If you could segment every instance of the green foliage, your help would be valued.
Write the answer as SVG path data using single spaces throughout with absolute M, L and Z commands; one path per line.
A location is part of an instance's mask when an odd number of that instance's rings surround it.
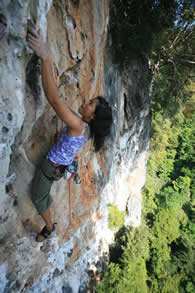
M 109 219 L 108 217 L 109 223 L 109 227 L 111 230 L 115 230 L 115 229 L 117 230 L 123 226 L 125 221 L 125 212 L 120 211 L 117 207 L 117 206 L 109 204 Z
M 101 282 L 98 286 L 96 290 L 97 293 L 106 293 L 104 292 L 116 293 L 116 286 L 117 286 L 119 281 L 121 278 L 121 270 L 118 264 L 111 263 L 109 266 L 109 270 L 104 274 L 104 278 L 103 282 Z
M 193 115 L 189 118 L 185 118 L 184 114 L 181 120 L 173 119 L 169 119 L 169 123 L 162 127 L 161 138 L 164 134 L 164 130 L 172 139 L 158 140 L 155 146 L 155 136 L 158 137 L 158 130 L 160 133 L 160 127 L 155 129 L 153 139 L 153 152 L 148 165 L 149 182 L 147 181 L 144 190 L 144 196 L 151 197 L 156 205 L 153 215 L 153 219 L 151 227 L 151 232 L 154 237 L 151 243 L 150 274 L 151 290 L 155 292 L 174 292 L 177 288 L 178 292 L 187 292 L 193 283 L 193 267 L 194 263 L 193 254 L 193 244 L 192 237 L 193 233 L 192 212 L 193 214 L 194 170 L 192 164 L 195 156 L 194 143 L 194 135 L 192 129 L 194 128 Z M 161 178 L 161 187 L 153 184 L 153 190 L 151 194 L 150 180 Z M 151 210 L 146 207 L 144 211 L 146 218 L 151 218 Z M 154 125 L 161 123 L 162 119 L 159 119 L 159 115 L 153 115 L 158 118 Z M 148 204 L 148 198 L 145 201 L 145 208 Z M 165 176 L 162 177 L 162 165 Z M 171 159 L 171 164 L 166 163 Z M 159 155 L 162 151 L 163 155 Z
M 194 171 L 193 164 L 195 156 L 194 144 L 194 114 L 191 113 L 191 117 L 187 118 L 183 115 L 181 105 L 180 112 L 174 117 L 163 119 L 162 108 L 159 106 L 160 112 L 154 112 L 152 126 L 151 155 L 148 163 L 147 176 L 147 181 L 143 190 L 144 200 L 144 214 L 147 221 L 151 228 L 151 232 L 153 237 L 151 243 L 150 269 L 148 273 L 150 288 L 151 292 L 187 292 L 187 290 L 194 290 L 193 283 L 193 267 L 194 265 L 193 252 L 194 247 L 192 238 L 194 234 L 192 221 L 193 217 L 194 201 Z
M 111 10 L 110 31 L 111 36 L 113 45 L 112 52 L 114 58 L 114 62 L 118 64 L 123 65 L 125 61 L 139 55 L 149 53 L 152 47 L 153 40 L 156 38 L 157 34 L 161 34 L 164 29 L 169 27 L 173 25 L 174 19 L 176 15 L 177 1 L 173 0 L 162 0 L 158 1 L 152 0 L 111 0 L 110 3 Z
M 103 281 L 98 285 L 96 293 L 111 292 L 115 293 L 144 292 L 149 292 L 146 284 L 147 278 L 147 271 L 145 261 L 149 256 L 149 248 L 148 231 L 147 227 L 144 225 L 139 228 L 127 230 L 120 236 L 117 237 L 116 242 L 121 244 L 123 252 L 122 257 L 118 259 L 118 263 L 111 262 L 109 266 L 108 271 L 105 273 Z

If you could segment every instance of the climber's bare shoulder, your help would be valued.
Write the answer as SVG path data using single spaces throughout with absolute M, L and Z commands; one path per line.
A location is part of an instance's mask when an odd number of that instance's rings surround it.
M 69 130 L 69 134 L 72 136 L 76 136 L 80 134 L 83 128 L 83 122 L 81 118 L 75 113 L 65 104 L 58 98 L 55 103 L 53 103 L 52 107 L 53 107 L 56 113 L 61 120 L 67 125 Z

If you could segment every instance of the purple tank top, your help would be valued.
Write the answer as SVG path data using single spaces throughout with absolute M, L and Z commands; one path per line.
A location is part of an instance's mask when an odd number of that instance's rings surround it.
M 90 136 L 90 129 L 87 123 L 83 122 L 83 128 L 82 133 L 78 136 L 70 136 L 68 133 L 68 129 L 66 126 L 63 130 L 59 139 L 56 144 L 53 145 L 50 150 L 47 157 L 54 163 L 62 165 L 68 165 L 72 163 L 74 159 L 76 154 L 86 143 L 89 140 Z M 88 135 L 86 139 L 84 136 L 85 126 L 87 126 L 88 128 Z

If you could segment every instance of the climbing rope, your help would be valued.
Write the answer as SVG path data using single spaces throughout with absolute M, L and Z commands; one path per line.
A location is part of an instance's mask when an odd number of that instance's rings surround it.
M 69 192 L 69 224 L 65 232 L 66 233 L 69 228 L 71 228 L 72 221 L 71 212 L 72 208 L 71 193 L 71 180 L 73 178 L 70 178 L 69 180 L 68 178 Z

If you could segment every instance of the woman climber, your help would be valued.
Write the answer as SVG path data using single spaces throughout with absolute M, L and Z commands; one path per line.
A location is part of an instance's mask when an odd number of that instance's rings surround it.
M 48 101 L 53 108 L 60 119 L 67 125 L 63 130 L 59 139 L 56 144 L 53 145 L 47 155 L 43 160 L 41 166 L 37 171 L 34 181 L 32 191 L 32 200 L 38 212 L 41 216 L 45 224 L 44 228 L 36 235 L 36 241 L 40 242 L 47 238 L 55 229 L 55 225 L 52 223 L 50 211 L 50 207 L 52 200 L 50 194 L 51 186 L 54 180 L 58 180 L 62 177 L 61 172 L 56 172 L 56 170 L 64 169 L 73 162 L 76 154 L 85 144 L 91 137 L 94 143 L 95 151 L 99 151 L 103 144 L 106 136 L 109 134 L 112 122 L 112 112 L 111 108 L 103 97 L 99 96 L 92 99 L 82 104 L 78 110 L 80 116 L 74 112 L 65 104 L 60 100 L 58 90 L 53 75 L 50 55 L 46 44 L 43 40 L 40 30 L 36 31 L 33 27 L 28 31 L 27 40 L 29 47 L 33 50 L 35 54 L 41 58 L 42 64 L 42 81 L 45 94 Z

